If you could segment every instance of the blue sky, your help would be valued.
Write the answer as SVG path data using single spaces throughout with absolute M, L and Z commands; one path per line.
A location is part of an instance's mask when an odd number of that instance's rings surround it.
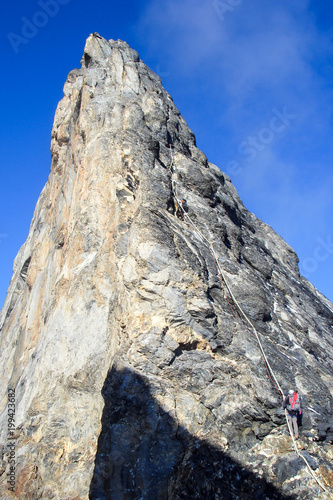
M 333 80 L 333 10 L 325 0 L 306 0 L 270 2 L 265 0 L 141 0 L 122 2 L 107 0 L 18 0 L 1 4 L 1 19 L 2 89 L 0 151 L 0 308 L 3 303 L 12 272 L 13 259 L 27 236 L 35 205 L 50 172 L 50 136 L 54 114 L 68 72 L 79 66 L 86 38 L 94 31 L 106 38 L 125 40 L 139 52 L 141 59 L 160 75 L 163 83 L 196 136 L 198 145 L 212 161 L 231 177 L 246 207 L 271 226 L 294 248 L 299 256 L 301 272 L 325 295 L 333 301 L 332 269 L 333 265 L 333 172 L 331 167 L 333 152 L 332 84 Z

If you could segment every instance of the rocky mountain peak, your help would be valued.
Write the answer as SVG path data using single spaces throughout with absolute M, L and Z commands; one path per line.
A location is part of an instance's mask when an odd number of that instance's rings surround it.
M 229 178 L 196 147 L 195 137 L 159 80 L 125 41 L 107 41 L 95 33 L 87 38 L 80 69 L 71 70 L 64 86 L 64 96 L 57 107 L 51 138 L 51 173 L 37 203 L 28 237 L 15 260 L 12 278 L 0 319 L 1 370 L 0 407 L 0 442 L 2 453 L 0 488 L 2 498 L 67 499 L 232 499 L 331 498 L 332 476 L 333 305 L 299 274 L 297 255 L 282 238 L 245 208 Z M 302 398 L 303 423 L 296 449 L 288 432 L 280 391 L 297 388 Z M 15 449 L 14 490 L 10 489 L 9 438 Z M 9 436 L 9 404 L 15 404 L 15 433 Z

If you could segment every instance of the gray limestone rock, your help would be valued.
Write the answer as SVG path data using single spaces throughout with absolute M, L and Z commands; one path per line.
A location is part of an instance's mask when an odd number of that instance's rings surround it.
M 253 327 L 257 331 L 270 364 L 283 391 L 297 387 L 303 398 L 303 424 L 299 446 L 327 490 L 332 487 L 333 305 L 299 274 L 297 254 L 268 226 L 246 210 L 228 176 L 210 162 L 196 146 L 194 136 L 157 77 L 124 41 L 107 41 L 95 33 L 87 39 L 80 68 L 69 73 L 54 121 L 51 143 L 52 160 L 50 177 L 38 200 L 28 237 L 15 260 L 12 278 L 0 319 L 1 374 L 0 395 L 0 494 L 3 499 L 187 499 L 330 499 L 309 474 L 303 461 L 295 455 L 286 426 L 279 393 L 269 378 Z M 8 489 L 9 443 L 15 443 L 15 492 Z M 15 414 L 13 435 L 8 427 L 10 403 L 14 397 Z M 186 216 L 177 209 L 175 195 L 186 200 Z M 237 307 L 237 302 L 252 323 L 252 328 Z M 228 291 L 217 266 L 219 265 L 229 285 Z

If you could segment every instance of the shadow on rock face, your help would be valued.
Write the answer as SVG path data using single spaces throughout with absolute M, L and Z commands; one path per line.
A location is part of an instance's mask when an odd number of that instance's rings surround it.
M 295 497 L 284 495 L 271 484 L 247 470 L 223 452 L 203 440 L 199 439 L 177 424 L 176 420 L 160 407 L 154 396 L 154 388 L 149 386 L 147 379 L 128 369 L 112 369 L 107 376 L 102 392 L 105 402 L 102 420 L 102 429 L 99 437 L 93 477 L 90 488 L 90 500 L 191 500 L 195 499 L 206 500 L 235 499 L 250 500 L 287 500 Z

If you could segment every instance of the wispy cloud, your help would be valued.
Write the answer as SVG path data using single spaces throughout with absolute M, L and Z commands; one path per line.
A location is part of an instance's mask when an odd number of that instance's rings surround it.
M 308 1 L 300 1 L 296 7 L 286 2 L 267 3 L 263 0 L 253 2 L 245 1 L 221 22 L 212 0 L 199 1 L 187 0 L 166 0 L 161 8 L 161 2 L 151 2 L 141 20 L 140 25 L 146 36 L 147 43 L 158 38 L 164 61 L 180 76 L 191 75 L 194 80 L 199 81 L 205 98 L 205 92 L 210 92 L 216 97 L 216 106 L 220 108 L 223 115 L 220 120 L 227 122 L 229 131 L 236 140 L 247 132 L 245 126 L 253 128 L 262 126 L 261 121 L 274 106 L 278 107 L 285 105 L 295 110 L 303 127 L 311 126 L 314 120 L 324 122 L 316 125 L 325 128 L 330 117 L 330 110 L 327 104 L 327 92 L 319 75 L 313 67 L 312 61 L 320 46 L 325 50 L 327 39 L 318 33 L 309 13 L 307 11 Z M 305 134 L 299 130 L 300 139 Z
M 214 124 L 206 122 L 210 134 L 205 146 L 216 156 L 212 159 L 225 171 L 229 161 L 238 161 L 242 169 L 233 177 L 237 188 L 258 215 L 265 214 L 264 220 L 274 226 L 292 245 L 310 248 L 317 236 L 331 234 L 329 216 L 333 212 L 332 181 L 329 165 L 333 152 L 332 137 L 332 90 L 328 84 L 332 75 L 332 53 L 330 35 L 318 26 L 312 4 L 309 0 L 270 2 L 264 0 L 229 2 L 232 7 L 221 19 L 213 0 L 166 0 L 162 2 L 151 1 L 139 23 L 148 45 L 158 38 L 161 62 L 187 86 L 188 91 L 202 100 L 202 109 L 210 109 Z M 264 133 L 265 147 L 257 151 L 253 161 L 239 153 L 239 146 L 253 136 L 258 137 L 262 130 L 269 128 L 273 108 L 282 110 L 284 106 L 295 117 L 285 129 L 271 137 Z M 197 107 L 201 121 L 197 126 L 202 129 L 201 106 Z
M 253 108 L 253 100 L 260 94 L 265 101 L 278 105 L 275 99 L 275 95 L 287 105 L 291 102 L 304 107 L 303 97 L 322 90 L 320 78 L 312 66 L 312 57 L 318 50 L 318 46 L 325 47 L 326 39 L 318 33 L 307 11 L 308 1 L 302 1 L 296 6 L 282 2 L 268 3 L 263 0 L 253 2 L 245 1 L 221 22 L 214 8 L 213 0 L 198 1 L 188 0 L 166 0 L 161 8 L 161 2 L 150 2 L 140 24 L 147 35 L 147 42 L 158 37 L 163 48 L 163 57 L 177 69 L 178 74 L 185 74 L 191 71 L 195 79 L 195 70 L 201 70 L 209 86 L 219 85 L 221 93 L 227 93 L 233 100 L 229 103 L 230 117 L 236 115 L 236 125 L 240 126 L 238 116 L 244 109 Z M 310 106 L 309 112 L 313 111 L 314 99 L 306 103 Z

